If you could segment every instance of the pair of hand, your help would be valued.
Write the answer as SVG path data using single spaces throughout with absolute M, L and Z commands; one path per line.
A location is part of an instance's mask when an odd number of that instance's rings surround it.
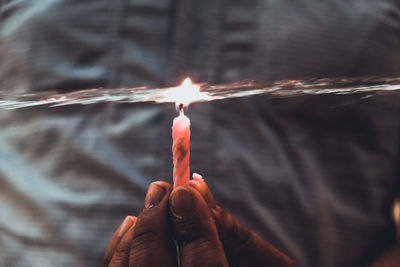
M 107 247 L 104 258 L 104 266 L 116 267 L 129 266 L 162 266 L 173 267 L 178 266 L 177 254 L 178 254 L 181 267 L 211 266 L 294 266 L 293 261 L 255 233 L 251 231 L 241 224 L 233 217 L 216 204 L 213 197 L 206 184 L 202 179 L 196 178 L 185 185 L 173 189 L 168 183 L 159 181 L 151 184 L 148 189 L 143 209 L 138 216 L 128 216 L 114 233 Z M 175 248 L 177 243 L 179 249 Z

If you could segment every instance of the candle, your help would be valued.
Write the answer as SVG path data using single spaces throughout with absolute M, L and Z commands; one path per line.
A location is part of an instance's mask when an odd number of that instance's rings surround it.
M 180 186 L 185 184 L 189 181 L 190 173 L 189 160 L 190 162 L 190 121 L 188 117 L 184 115 L 184 108 L 183 104 L 179 104 L 179 116 L 173 119 L 172 133 L 173 143 L 172 147 L 174 168 L 173 171 L 173 179 L 174 187 Z
M 178 105 L 179 105 L 179 116 L 173 120 L 172 131 L 173 144 L 172 146 L 174 170 L 173 171 L 173 179 L 174 187 L 180 186 L 185 184 L 189 181 L 190 173 L 189 161 L 190 157 L 190 120 L 184 113 L 184 107 L 189 105 L 190 103 L 202 100 L 207 100 L 210 98 L 206 94 L 200 91 L 200 85 L 192 83 L 190 78 L 186 78 L 179 87 L 171 88 L 165 92 L 167 98 Z

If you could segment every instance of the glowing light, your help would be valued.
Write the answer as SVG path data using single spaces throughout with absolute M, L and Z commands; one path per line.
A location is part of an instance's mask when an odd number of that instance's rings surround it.
M 182 105 L 187 106 L 191 103 L 199 101 L 206 101 L 211 98 L 204 92 L 200 92 L 200 85 L 192 83 L 191 78 L 186 78 L 180 86 L 166 89 L 163 93 L 165 96 L 163 100 L 166 102 L 174 102 L 177 104 L 175 105 L 184 104 Z

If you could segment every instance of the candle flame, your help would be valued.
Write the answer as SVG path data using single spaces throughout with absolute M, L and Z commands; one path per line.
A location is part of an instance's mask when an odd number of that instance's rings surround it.
M 204 101 L 210 98 L 205 92 L 200 92 L 200 85 L 193 83 L 190 78 L 185 78 L 181 85 L 177 87 L 169 88 L 163 93 L 165 96 L 164 100 L 167 102 L 175 102 L 177 108 L 181 104 L 186 107 L 191 103 L 198 101 Z
M 186 78 L 185 78 L 181 85 L 178 87 L 176 87 L 175 96 L 173 96 L 177 99 L 175 101 L 176 105 L 182 104 L 185 106 L 187 106 L 200 95 L 200 86 L 197 85 L 192 83 L 191 79 L 188 77 Z
M 184 87 L 185 88 L 193 86 L 191 79 L 188 77 L 186 78 L 185 78 L 181 85 L 181 87 Z

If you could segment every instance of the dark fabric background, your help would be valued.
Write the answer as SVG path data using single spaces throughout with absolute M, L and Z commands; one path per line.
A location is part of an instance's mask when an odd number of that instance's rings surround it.
M 0 87 L 3 92 L 19 94 L 53 90 L 64 92 L 93 87 L 152 86 L 175 85 L 188 75 L 198 82 L 220 83 L 249 78 L 268 81 L 291 78 L 379 75 L 400 76 L 400 13 L 398 1 L 358 0 L 301 0 L 297 1 L 253 0 L 244 1 L 196 0 L 177 1 L 171 0 L 40 0 L 2 0 L 0 8 Z M 187 111 L 192 123 L 191 169 L 204 175 L 219 204 L 303 266 L 364 266 L 395 243 L 394 228 L 390 213 L 392 201 L 398 192 L 399 98 L 383 96 L 363 99 L 356 95 L 308 97 L 273 100 L 257 97 L 193 104 Z M 173 105 L 107 103 L 85 106 L 69 106 L 49 109 L 41 107 L 0 112 L 0 266 L 99 266 L 107 243 L 113 231 L 126 215 L 139 213 L 148 183 L 158 179 L 172 181 L 171 124 L 176 113 Z

